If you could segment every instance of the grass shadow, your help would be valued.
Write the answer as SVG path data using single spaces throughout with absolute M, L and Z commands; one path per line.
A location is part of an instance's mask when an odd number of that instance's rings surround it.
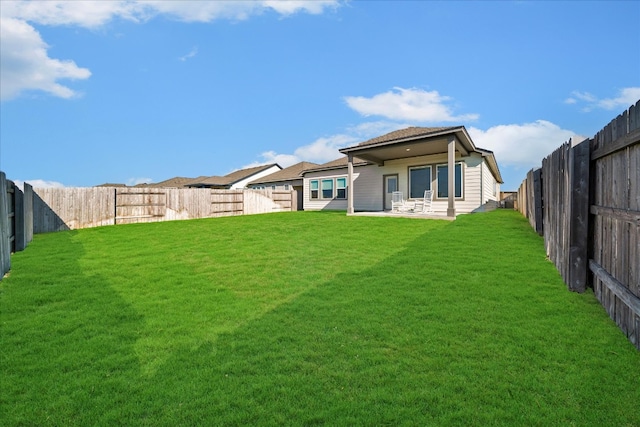
M 1 400 L 13 424 L 242 425 L 571 425 L 638 425 L 638 414 L 627 409 L 639 398 L 640 358 L 592 296 L 568 293 L 553 266 L 545 259 L 542 241 L 521 217 L 503 212 L 462 216 L 453 223 L 396 218 L 359 218 L 303 212 L 295 215 L 273 215 L 93 229 L 46 243 L 70 253 L 52 253 L 39 271 L 33 267 L 38 261 L 19 257 L 10 282 L 2 283 L 3 321 L 3 369 L 14 383 Z M 47 267 L 65 270 L 64 279 L 46 284 Z M 52 395 L 36 400 L 48 387 L 31 385 L 44 377 Z M 51 305 L 48 316 L 30 313 Z M 38 238 L 24 254 L 38 251 Z M 46 286 L 59 288 L 47 294 Z
M 638 400 L 640 358 L 599 307 L 593 296 L 568 293 L 553 266 L 545 259 L 542 241 L 525 222 L 508 215 L 496 221 L 497 214 L 473 215 L 425 233 L 378 263 L 354 271 L 340 273 L 318 286 L 310 288 L 244 324 L 199 347 L 176 352 L 153 379 L 165 405 L 159 420 L 180 424 L 194 424 L 216 420 L 225 425 L 558 425 L 637 425 L 638 413 L 628 411 L 629 404 Z M 192 373 L 186 381 L 173 375 L 178 367 Z
M 41 251 L 41 240 L 37 237 L 27 249 L 15 256 L 12 274 L 0 284 L 2 367 L 1 379 L 2 389 L 0 400 L 2 425 L 88 425 L 121 423 L 122 409 L 133 403 L 128 399 L 141 393 L 136 379 L 140 376 L 139 362 L 134 350 L 137 339 L 136 332 L 141 329 L 144 319 L 110 287 L 108 279 L 101 275 L 85 275 L 78 262 L 79 258 L 87 255 L 76 231 L 48 234 L 46 246 L 55 250 Z M 94 416 L 100 414 L 99 420 Z

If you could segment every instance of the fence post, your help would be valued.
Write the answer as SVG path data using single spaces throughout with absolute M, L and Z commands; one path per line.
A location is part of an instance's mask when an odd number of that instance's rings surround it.
M 9 271 L 10 267 L 10 255 L 11 251 L 10 242 L 10 236 L 8 212 L 7 194 L 7 183 L 4 171 L 0 172 L 0 280 L 2 279 L 5 273 Z
M 29 184 L 25 182 L 23 186 L 24 208 L 25 246 L 29 244 L 32 241 L 33 237 L 33 187 Z
M 589 203 L 590 183 L 589 179 L 590 159 L 590 141 L 587 139 L 579 144 L 572 147 L 569 152 L 569 161 L 571 173 L 570 180 L 570 210 L 571 214 L 569 236 L 569 278 L 568 285 L 570 290 L 582 293 L 586 290 L 588 278 L 588 246 L 589 224 Z
M 14 250 L 16 252 L 24 250 L 26 246 L 26 242 L 25 211 L 24 207 L 25 201 L 24 194 L 13 182 L 9 181 L 14 188 L 14 219 L 15 223 Z
M 542 170 L 543 169 L 539 168 L 533 171 L 533 198 L 534 204 L 535 230 L 539 235 L 543 235 L 543 207 L 542 184 Z

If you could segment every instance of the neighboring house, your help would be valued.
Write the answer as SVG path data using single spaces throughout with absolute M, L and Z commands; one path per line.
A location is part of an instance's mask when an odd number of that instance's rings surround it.
M 200 177 L 192 180 L 184 184 L 185 187 L 196 188 L 232 189 L 241 189 L 247 187 L 248 183 L 283 169 L 278 164 L 274 164 L 263 165 L 255 167 L 238 170 L 224 176 L 220 176 Z
M 391 196 L 394 191 L 401 191 L 406 200 L 423 198 L 425 190 L 434 190 L 433 206 L 434 212 L 454 216 L 459 213 L 468 213 L 478 209 L 486 203 L 499 200 L 502 180 L 496 160 L 492 152 L 475 146 L 464 126 L 430 128 L 412 127 L 392 132 L 340 150 L 346 157 L 304 171 L 304 210 L 332 209 L 345 210 L 349 213 L 357 211 L 382 211 L 391 209 Z
M 175 177 L 156 183 L 147 184 L 148 187 L 163 188 L 184 188 L 186 184 L 194 180 L 193 178 L 179 177 Z M 204 176 L 200 178 L 205 178 Z
M 317 164 L 309 162 L 300 162 L 296 164 L 253 181 L 248 184 L 249 188 L 260 189 L 270 188 L 274 190 L 296 190 L 297 194 L 297 202 L 298 210 L 303 210 L 303 183 L 302 172 L 307 169 L 313 168 L 318 166 Z

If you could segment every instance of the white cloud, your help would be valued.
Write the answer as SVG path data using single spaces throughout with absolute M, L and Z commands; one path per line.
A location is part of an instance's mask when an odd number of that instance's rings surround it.
M 323 13 L 325 9 L 335 9 L 340 5 L 339 1 L 329 0 L 315 0 L 311 1 L 291 0 L 271 0 L 262 2 L 264 6 L 272 9 L 278 13 L 286 16 L 301 12 L 305 12 L 311 14 L 319 14 Z
M 153 182 L 154 181 L 150 178 L 138 177 L 132 177 L 134 178 L 129 178 L 127 181 L 127 185 L 130 186 L 134 186 L 140 184 L 148 184 Z
M 36 30 L 24 21 L 1 17 L 0 22 L 0 99 L 5 100 L 14 98 L 26 90 L 40 90 L 62 98 L 69 98 L 77 96 L 77 92 L 57 82 L 66 79 L 86 79 L 92 74 L 88 69 L 79 67 L 72 61 L 65 61 L 49 58 L 46 45 Z
M 262 159 L 243 166 L 242 165 L 242 169 L 254 167 L 269 164 L 276 163 L 284 168 L 295 164 L 301 161 L 297 156 L 288 154 L 279 154 L 274 151 L 268 151 L 260 154 L 259 157 Z
M 640 98 L 640 87 L 632 87 L 619 90 L 618 96 L 614 98 L 601 99 L 597 104 L 602 108 L 609 110 L 618 109 L 616 108 L 626 109 L 635 104 Z
M 321 137 L 310 143 L 299 147 L 294 150 L 293 154 L 281 154 L 274 151 L 269 151 L 259 154 L 260 160 L 243 167 L 250 167 L 272 163 L 277 163 L 284 168 L 302 161 L 314 162 L 320 164 L 337 159 L 343 155 L 337 150 L 401 128 L 409 126 L 393 122 L 381 121 L 374 122 L 365 122 L 345 129 L 345 132 L 325 137 Z
M 594 95 L 588 92 L 572 91 L 571 96 L 563 101 L 567 104 L 575 105 L 576 104 L 583 104 L 582 111 L 587 112 L 591 111 L 596 108 L 608 110 L 622 109 L 623 110 L 628 108 L 636 103 L 640 98 L 640 87 L 630 87 L 619 89 L 617 96 L 609 98 L 600 99 Z
M 57 1 L 3 1 L 0 8 L 1 28 L 0 64 L 1 100 L 16 98 L 21 92 L 29 90 L 41 90 L 55 96 L 69 98 L 78 95 L 75 91 L 57 82 L 62 79 L 86 79 L 92 74 L 88 69 L 79 67 L 72 61 L 49 58 L 46 45 L 34 25 L 65 25 L 96 29 L 117 18 L 137 22 L 145 22 L 159 15 L 165 15 L 184 22 L 210 22 L 220 19 L 242 20 L 267 11 L 272 11 L 282 16 L 288 16 L 300 12 L 317 14 L 340 5 L 340 0 L 280 1 L 133 1 Z M 194 50 L 180 59 L 185 60 L 194 56 L 198 50 Z
M 185 55 L 178 58 L 179 60 L 183 62 L 196 56 L 198 52 L 198 48 L 197 47 L 193 47 L 190 51 L 190 52 Z
M 41 1 L 27 0 L 23 1 L 3 1 L 1 13 L 5 16 L 44 25 L 75 25 L 86 28 L 97 28 L 116 18 L 126 19 L 136 22 L 144 22 L 158 15 L 167 15 L 175 19 L 187 22 L 210 22 L 220 19 L 242 20 L 270 10 L 284 16 L 288 16 L 299 12 L 319 14 L 328 9 L 336 9 L 340 4 L 340 0 L 278 1 L 252 0 L 242 1 L 233 0 L 221 1 L 152 0 L 146 1 L 61 1 L 57 0 Z
M 573 131 L 563 129 L 551 122 L 543 120 L 539 120 L 532 123 L 501 125 L 484 130 L 471 127 L 467 130 L 477 146 L 493 151 L 499 164 L 518 166 L 525 168 L 540 166 L 543 158 L 549 154 L 574 135 Z
M 9 17 L 37 24 L 54 26 L 59 25 L 74 25 L 86 28 L 98 28 L 116 17 L 137 21 L 144 16 L 145 6 L 140 3 L 124 1 L 51 1 L 3 1 L 1 13 L 4 17 Z
M 344 98 L 348 106 L 364 116 L 381 116 L 391 120 L 397 120 L 432 123 L 439 122 L 457 122 L 478 120 L 479 114 L 473 114 L 454 115 L 451 106 L 446 105 L 451 101 L 450 97 L 441 95 L 436 91 L 426 91 L 416 88 L 406 89 L 395 86 L 394 90 L 375 95 L 370 98 L 359 96 L 349 96 Z
M 65 186 L 64 184 L 54 181 L 50 181 L 38 179 L 32 180 L 24 180 L 26 181 L 18 180 L 12 180 L 20 189 L 24 191 L 24 183 L 26 182 L 34 188 L 64 188 Z

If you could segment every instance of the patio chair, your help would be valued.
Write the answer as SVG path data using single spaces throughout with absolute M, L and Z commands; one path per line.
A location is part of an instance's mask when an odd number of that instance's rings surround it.
M 424 196 L 422 200 L 417 200 L 414 209 L 414 213 L 433 213 L 432 201 L 433 197 L 433 190 L 427 190 L 424 192 Z
M 405 205 L 402 192 L 398 191 L 394 191 L 392 194 L 392 212 L 400 212 L 404 210 Z

